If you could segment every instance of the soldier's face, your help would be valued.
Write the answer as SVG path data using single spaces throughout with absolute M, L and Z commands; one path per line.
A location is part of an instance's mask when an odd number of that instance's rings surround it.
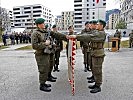
M 98 30 L 102 30 L 103 29 L 103 25 L 99 23 L 97 23 L 96 28 Z
M 44 29 L 45 28 L 45 24 L 43 22 L 42 24 L 38 24 L 38 26 L 40 29 Z
M 73 28 L 72 26 L 69 30 L 69 32 L 73 32 Z
M 91 29 L 96 29 L 97 25 L 95 24 L 91 24 Z
M 90 24 L 86 24 L 85 27 L 87 29 L 91 28 L 90 27 Z

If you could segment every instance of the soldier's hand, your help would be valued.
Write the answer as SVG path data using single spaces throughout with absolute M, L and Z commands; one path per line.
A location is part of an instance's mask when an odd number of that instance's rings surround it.
M 69 38 L 76 38 L 76 35 L 69 35 Z
M 50 40 L 46 40 L 45 45 L 50 45 Z

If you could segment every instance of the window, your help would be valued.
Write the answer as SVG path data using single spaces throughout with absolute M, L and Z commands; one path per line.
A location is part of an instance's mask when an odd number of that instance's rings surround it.
M 38 11 L 33 11 L 33 13 L 42 13 L 42 11 L 40 10 L 36 10 Z
M 75 11 L 82 11 L 82 9 L 75 9 Z
M 74 3 L 82 2 L 82 0 L 77 0 L 79 1 L 74 1 Z
M 92 1 L 95 2 L 95 0 Z
M 89 19 L 89 17 L 86 18 Z
M 86 14 L 89 15 L 89 13 Z
M 21 26 L 21 24 L 13 24 L 16 26 Z
M 42 8 L 41 6 L 36 6 L 34 7 L 33 8 L 33 9 Z
M 95 12 L 91 13 L 94 15 L 95 15 Z
M 95 19 L 94 15 L 92 18 L 93 19 Z
M 79 5 L 74 5 L 74 7 L 82 7 L 82 4 L 77 4 Z
M 75 23 L 80 23 L 81 25 L 82 21 L 75 21 Z
M 31 13 L 31 11 L 26 11 L 23 13 L 28 14 L 26 13 Z
M 95 4 L 92 5 L 95 6 Z
M 103 3 L 103 6 L 106 6 L 106 3 Z
M 87 11 L 89 11 L 89 8 L 87 8 Z
M 14 14 L 20 14 L 20 12 L 14 12 Z
M 33 17 L 40 17 L 42 15 L 38 14 L 40 15 L 33 15 Z
M 24 10 L 29 9 L 31 8 L 29 7 L 24 7 Z
M 13 10 L 20 10 L 20 8 L 13 8 Z
M 30 16 L 27 15 L 23 15 L 25 16 L 16 16 L 16 18 L 25 18 Z
M 75 15 L 82 15 L 82 13 L 75 13 Z
M 89 6 L 89 4 L 86 5 Z

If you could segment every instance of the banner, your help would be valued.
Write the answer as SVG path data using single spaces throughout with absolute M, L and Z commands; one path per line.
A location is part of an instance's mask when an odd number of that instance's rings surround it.
M 75 93 L 75 86 L 74 73 L 75 62 L 76 52 L 76 43 L 75 39 L 69 39 L 68 52 L 68 60 L 67 58 L 68 62 L 68 80 L 71 86 L 72 91 L 72 95 L 76 94 Z
M 99 3 L 99 0 L 96 0 L 96 3 Z

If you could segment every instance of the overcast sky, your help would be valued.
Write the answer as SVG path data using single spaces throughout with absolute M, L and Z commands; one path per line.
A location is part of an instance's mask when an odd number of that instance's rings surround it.
M 74 0 L 0 0 L 1 2 L 1 6 L 8 9 L 12 10 L 13 7 L 16 6 L 30 5 L 33 4 L 41 4 L 51 9 L 54 15 L 60 15 L 61 13 L 61 11 L 73 11 L 74 7 Z M 119 4 L 114 1 L 116 0 L 107 0 L 107 4 L 106 9 L 108 10 L 116 8 L 119 8 Z

